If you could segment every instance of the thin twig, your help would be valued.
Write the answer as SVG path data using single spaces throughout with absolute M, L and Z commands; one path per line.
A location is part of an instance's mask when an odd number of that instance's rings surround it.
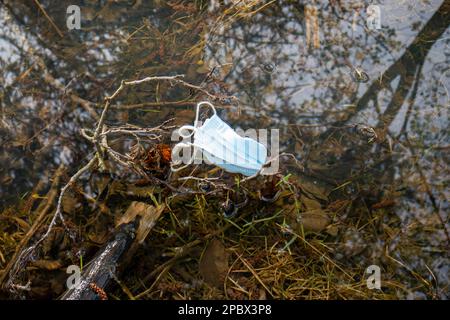
M 42 12 L 52 26 L 56 31 L 61 38 L 65 37 L 64 36 L 62 32 L 58 27 L 53 20 L 47 13 L 38 0 L 34 0 L 34 1 L 38 7 Z

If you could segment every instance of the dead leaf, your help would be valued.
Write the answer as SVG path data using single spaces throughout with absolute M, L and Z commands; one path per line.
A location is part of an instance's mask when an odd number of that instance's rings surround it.
M 300 200 L 306 209 L 306 211 L 316 210 L 317 209 L 321 209 L 321 205 L 318 201 L 307 197 L 303 195 L 301 195 Z
M 103 244 L 107 241 L 109 237 L 109 233 L 105 231 L 98 233 L 100 232 L 96 232 L 88 235 L 88 239 L 94 243 L 99 244 Z
M 300 224 L 303 225 L 303 230 L 306 231 L 319 232 L 325 229 L 330 223 L 330 219 L 328 215 L 325 211 L 320 209 L 310 211 L 301 213 Z
M 323 230 L 331 223 L 331 219 L 328 211 L 320 208 L 320 203 L 317 201 L 306 197 L 302 195 L 299 202 L 308 209 L 302 213 L 300 209 L 296 207 L 295 203 L 284 203 L 283 208 L 283 212 L 290 226 L 298 232 L 305 231 L 319 232 Z
M 339 213 L 345 210 L 351 203 L 351 201 L 349 200 L 336 200 L 328 205 L 327 209 L 334 212 Z
M 259 291 L 259 295 L 258 300 L 267 300 L 266 290 L 265 290 L 262 288 L 260 288 Z
M 371 208 L 372 209 L 379 209 L 389 207 L 395 206 L 396 202 L 394 200 L 390 199 L 386 199 L 372 205 Z
M 36 260 L 31 262 L 31 265 L 35 267 L 40 269 L 51 270 L 56 270 L 61 268 L 62 266 L 61 262 L 56 260 Z
M 309 179 L 302 177 L 302 178 L 299 185 L 303 192 L 311 198 L 315 198 L 321 200 L 328 201 L 328 196 L 331 190 L 329 190 L 323 185 L 317 181 Z
M 200 260 L 199 266 L 199 270 L 205 282 L 218 288 L 222 288 L 229 267 L 228 264 L 228 255 L 223 244 L 217 239 L 213 239 L 209 244 Z
M 330 225 L 326 228 L 326 232 L 330 235 L 333 236 L 337 236 L 339 231 L 339 227 L 335 224 L 334 225 Z
M 26 231 L 30 229 L 30 225 L 24 220 L 18 217 L 12 216 L 11 218 L 16 221 L 18 225 L 22 230 Z
M 147 199 L 157 191 L 155 185 L 141 186 L 131 185 L 131 184 L 126 186 L 126 190 L 127 191 L 120 193 L 127 196 L 132 196 L 141 198 L 145 198 Z
M 77 209 L 81 208 L 81 203 L 78 198 L 78 195 L 73 192 L 67 192 L 62 199 L 62 207 L 64 212 L 71 213 L 75 211 Z
M 196 72 L 202 74 L 208 73 L 210 72 L 210 68 L 204 63 L 196 69 Z
M 116 224 L 116 227 L 122 224 L 126 224 L 135 220 L 139 215 L 141 219 L 136 233 L 136 240 L 139 244 L 143 242 L 147 236 L 150 231 L 153 227 L 163 211 L 165 207 L 163 204 L 157 207 L 141 202 L 134 201 L 130 205 L 125 213 L 119 220 Z

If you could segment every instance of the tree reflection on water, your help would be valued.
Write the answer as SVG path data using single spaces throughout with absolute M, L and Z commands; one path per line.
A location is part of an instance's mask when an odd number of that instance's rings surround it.
M 69 31 L 65 28 L 66 10 L 71 1 L 38 1 L 54 25 L 33 2 L 4 0 L 0 10 L 0 19 L 4 27 L 0 33 L 1 93 L 0 97 L 1 203 L 5 209 L 18 204 L 31 192 L 37 193 L 48 188 L 49 179 L 60 164 L 76 169 L 85 159 L 90 147 L 79 134 L 79 129 L 93 126 L 98 117 L 103 97 L 114 90 L 122 79 L 136 79 L 151 75 L 186 74 L 186 79 L 193 83 L 206 86 L 210 91 L 236 95 L 239 99 L 239 106 L 222 103 L 221 115 L 236 128 L 280 128 L 282 151 L 294 153 L 306 169 L 298 173 L 290 162 L 284 163 L 284 173 L 293 172 L 323 186 L 330 191 L 330 202 L 344 197 L 354 203 L 340 218 L 340 237 L 328 242 L 335 250 L 334 258 L 349 267 L 375 263 L 383 266 L 388 281 L 395 279 L 409 289 L 397 292 L 399 298 L 448 298 L 449 235 L 448 178 L 449 34 L 448 25 L 449 3 L 445 1 L 379 2 L 382 29 L 368 29 L 366 8 L 373 1 L 268 1 L 252 10 L 229 4 L 236 14 L 224 15 L 224 7 L 215 1 L 124 2 L 106 1 L 104 5 L 88 1 L 81 7 L 83 29 Z M 118 102 L 108 119 L 109 123 L 135 123 L 148 126 L 156 125 L 174 115 L 182 123 L 194 117 L 189 111 L 200 96 L 162 84 L 127 92 Z M 376 140 L 369 144 L 360 126 L 375 129 Z M 384 201 L 393 201 L 395 206 L 381 212 L 377 208 Z M 371 228 L 359 224 L 361 216 L 373 218 Z

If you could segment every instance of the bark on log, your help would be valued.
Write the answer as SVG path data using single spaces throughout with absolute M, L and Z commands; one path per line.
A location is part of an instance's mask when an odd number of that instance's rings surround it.
M 131 222 L 120 226 L 119 230 L 117 230 L 109 241 L 102 247 L 94 258 L 90 262 L 82 273 L 80 284 L 76 288 L 68 289 L 61 298 L 63 300 L 97 300 L 102 298 L 97 292 L 93 290 L 93 286 L 99 287 L 104 291 L 116 275 L 117 267 L 131 246 L 135 238 L 136 232 L 136 222 Z
M 82 273 L 80 283 L 77 287 L 69 289 L 59 298 L 62 300 L 94 300 L 105 299 L 106 295 L 105 291 L 124 269 L 131 259 L 138 246 L 144 240 L 164 209 L 164 206 L 155 207 L 141 202 L 133 202 L 118 223 L 115 231 L 109 241 L 102 247 L 91 261 L 87 264 Z

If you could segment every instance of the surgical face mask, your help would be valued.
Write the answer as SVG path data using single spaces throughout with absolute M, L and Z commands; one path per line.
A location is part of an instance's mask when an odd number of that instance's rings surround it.
M 218 166 L 228 172 L 235 173 L 240 173 L 247 176 L 253 175 L 260 171 L 266 160 L 267 156 L 267 150 L 264 145 L 252 139 L 239 136 L 230 126 L 220 119 L 213 105 L 208 102 L 201 102 L 197 105 L 196 118 L 193 126 L 187 125 L 181 127 L 178 131 L 179 135 L 185 139 L 193 137 L 194 143 L 179 143 L 172 149 L 172 159 L 178 159 L 180 150 L 189 147 L 194 147 L 194 151 L 193 155 L 186 165 L 175 168 L 175 166 L 181 164 L 180 160 L 173 161 L 172 166 L 172 171 L 178 171 L 190 165 L 197 156 L 199 151 L 203 151 L 203 157 L 210 163 Z M 198 120 L 200 107 L 204 104 L 210 106 L 215 114 L 207 120 L 201 127 Z

